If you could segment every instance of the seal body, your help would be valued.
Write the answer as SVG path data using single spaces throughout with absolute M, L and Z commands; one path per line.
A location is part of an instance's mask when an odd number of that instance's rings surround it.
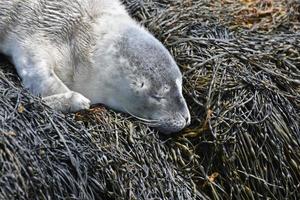
M 0 0 L 0 51 L 10 57 L 15 66 L 24 86 L 34 94 L 42 96 L 46 103 L 55 109 L 65 112 L 72 112 L 88 108 L 90 104 L 102 103 L 114 109 L 131 114 L 150 125 L 157 128 L 166 133 L 177 132 L 190 123 L 190 114 L 182 94 L 182 76 L 178 67 L 170 54 L 163 45 L 148 32 L 131 18 L 118 0 L 7 0 Z

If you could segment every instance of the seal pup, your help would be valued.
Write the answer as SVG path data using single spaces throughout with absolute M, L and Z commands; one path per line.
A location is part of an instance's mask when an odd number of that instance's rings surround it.
M 0 51 L 10 58 L 22 80 L 23 85 L 36 95 L 41 95 L 44 101 L 53 108 L 65 112 L 72 112 L 89 108 L 90 104 L 101 103 L 116 110 L 128 113 L 165 133 L 178 132 L 190 123 L 190 114 L 185 100 L 182 94 L 182 75 L 174 60 L 166 48 L 145 29 L 130 17 L 125 8 L 118 0 L 12 0 L 0 0 Z

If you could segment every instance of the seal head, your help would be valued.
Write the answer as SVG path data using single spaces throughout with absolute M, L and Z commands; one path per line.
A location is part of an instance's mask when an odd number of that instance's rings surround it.
M 110 53 L 113 57 L 108 62 L 115 62 L 109 65 L 114 68 L 110 68 L 109 78 L 102 77 L 102 82 L 106 82 L 106 86 L 102 88 L 102 92 L 107 93 L 106 97 L 113 97 L 100 100 L 105 104 L 113 108 L 130 114 L 141 120 L 150 126 L 155 127 L 162 132 L 167 134 L 179 131 L 190 124 L 190 113 L 182 93 L 182 75 L 174 60 L 166 48 L 146 30 L 140 27 L 130 27 L 125 30 L 115 44 Z

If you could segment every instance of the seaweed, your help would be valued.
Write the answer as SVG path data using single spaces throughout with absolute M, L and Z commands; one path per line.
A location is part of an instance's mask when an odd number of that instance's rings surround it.
M 263 1 L 259 0 L 239 1 L 219 0 L 215 1 L 131 0 L 123 1 L 131 15 L 148 28 L 169 49 L 183 72 L 184 82 L 184 94 L 188 102 L 192 117 L 192 125 L 179 133 L 170 137 L 165 137 L 128 115 L 114 112 L 98 104 L 89 110 L 67 115 L 54 111 L 45 105 L 39 97 L 35 97 L 23 88 L 12 66 L 5 58 L 1 56 L 0 73 L 0 199 L 269 199 L 299 199 L 300 181 L 300 50 L 299 18 L 300 4 L 296 1 Z

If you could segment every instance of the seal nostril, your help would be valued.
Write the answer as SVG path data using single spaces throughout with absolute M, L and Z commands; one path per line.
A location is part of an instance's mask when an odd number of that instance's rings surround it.
M 190 125 L 191 121 L 191 119 L 189 115 L 187 116 L 185 116 L 186 124 L 186 126 Z

